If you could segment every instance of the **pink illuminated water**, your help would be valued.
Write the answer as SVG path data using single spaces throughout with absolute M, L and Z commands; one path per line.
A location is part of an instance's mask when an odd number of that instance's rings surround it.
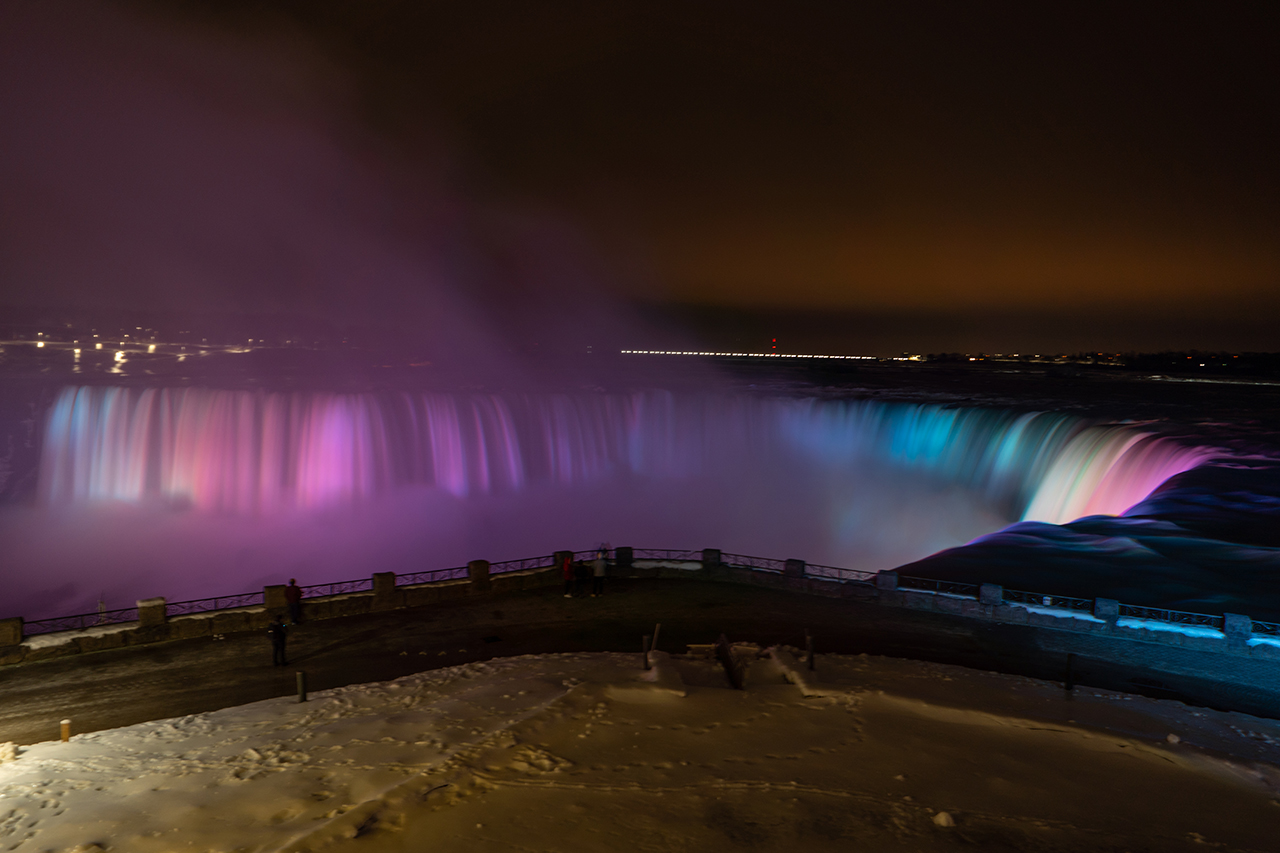
M 1173 475 L 1200 463 L 1213 454 L 1126 426 L 1094 426 L 1068 415 L 861 402 L 831 403 L 722 397 L 681 399 L 660 391 L 626 395 L 278 394 L 200 389 L 85 388 L 64 390 L 49 415 L 41 475 L 41 497 L 50 504 L 114 501 L 171 503 L 220 512 L 262 514 L 368 500 L 408 484 L 435 487 L 456 496 L 519 491 L 534 483 L 570 485 L 629 475 L 680 479 L 728 464 L 767 465 L 785 457 L 798 465 L 846 467 L 855 480 L 866 466 L 915 471 L 971 491 L 980 499 L 1012 517 L 1061 523 L 1089 514 L 1120 514 Z
M 503 559 L 610 542 L 641 547 L 708 547 L 872 570 L 898 566 L 995 531 L 1023 518 L 1062 522 L 1087 513 L 1121 513 L 1169 477 L 1204 461 L 1212 451 L 1163 438 L 1135 426 L 1097 426 L 1072 415 L 930 405 L 650 392 L 615 394 L 273 393 L 185 388 L 82 387 L 63 390 L 47 414 L 40 469 L 39 506 L 0 515 L 0 532 L 12 563 L 25 569 L 12 580 L 11 608 L 29 617 L 93 609 L 98 597 L 117 607 L 154 594 L 178 600 L 250 589 L 294 575 L 315 582 L 459 564 L 473 558 Z

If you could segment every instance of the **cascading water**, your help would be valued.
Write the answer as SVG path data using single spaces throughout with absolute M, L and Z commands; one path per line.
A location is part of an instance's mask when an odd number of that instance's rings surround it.
M 370 499 L 404 485 L 430 485 L 459 497 L 520 489 L 532 483 L 572 485 L 624 474 L 670 478 L 698 474 L 733 460 L 803 456 L 820 466 L 849 469 L 869 464 L 906 470 L 962 487 L 1012 521 L 1020 518 L 1060 523 L 1088 514 L 1120 514 L 1169 477 L 1202 462 L 1210 453 L 1124 426 L 1095 427 L 1075 416 L 925 405 L 718 397 L 679 398 L 665 392 L 579 396 L 407 394 L 391 395 L 281 394 L 195 389 L 85 388 L 64 390 L 49 415 L 41 474 L 41 497 L 51 505 L 104 500 L 186 502 L 198 509 L 242 513 L 266 513 Z
M 707 547 L 865 569 L 890 568 L 972 540 L 1024 518 L 1063 522 L 1085 513 L 1121 513 L 1169 477 L 1205 460 L 1210 451 L 1160 437 L 1136 426 L 1097 426 L 1073 415 L 915 404 L 648 392 L 621 394 L 274 393 L 201 389 L 83 387 L 64 390 L 46 415 L 37 507 L 11 509 L 0 521 L 11 561 L 29 569 L 12 583 L 11 605 L 26 617 L 91 608 L 100 596 L 116 607 L 153 594 L 178 600 L 241 590 L 293 576 L 314 582 L 458 564 L 477 556 L 502 560 L 600 541 L 655 547 Z

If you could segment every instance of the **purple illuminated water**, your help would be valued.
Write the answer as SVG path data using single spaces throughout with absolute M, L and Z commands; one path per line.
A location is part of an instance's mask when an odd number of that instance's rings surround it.
M 476 557 L 503 559 L 609 542 L 647 547 L 709 547 L 860 568 L 884 569 L 975 539 L 1024 518 L 1061 522 L 1086 513 L 1120 514 L 1171 476 L 1203 462 L 1211 453 L 1129 426 L 1098 426 L 1071 415 L 908 404 L 641 392 L 629 394 L 341 394 L 89 387 L 65 389 L 47 415 L 38 506 L 4 521 L 15 558 L 32 569 L 19 594 L 36 610 L 74 610 L 103 596 L 119 607 L 141 596 L 195 597 L 250 588 L 296 574 L 312 582 L 457 564 Z

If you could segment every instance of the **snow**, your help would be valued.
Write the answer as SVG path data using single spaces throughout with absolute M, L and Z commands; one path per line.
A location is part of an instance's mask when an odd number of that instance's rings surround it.
M 1059 618 L 1067 618 L 1099 623 L 1106 622 L 1088 612 L 1047 606 L 1021 603 L 1014 603 L 1009 606 L 1020 607 L 1033 613 Z
M 1143 619 L 1132 617 L 1122 617 L 1117 620 L 1117 626 L 1146 630 L 1170 632 L 1183 634 L 1187 636 L 1220 639 L 1225 639 L 1225 634 L 1220 630 L 1207 627 L 1174 623 L 1159 620 Z
M 736 644 L 733 652 L 747 664 L 747 689 L 729 689 L 719 662 L 708 656 L 653 654 L 654 668 L 645 672 L 639 654 L 571 654 L 498 659 L 314 694 L 307 704 L 290 697 L 26 746 L 0 767 L 0 849 L 22 852 L 106 850 L 135 853 L 312 851 L 667 850 L 880 850 L 1013 849 L 1094 850 L 1103 836 L 1118 849 L 1268 849 L 1276 818 L 1280 723 L 1086 688 L 1069 695 L 1052 683 L 955 667 L 877 657 L 820 655 L 812 672 L 791 651 Z

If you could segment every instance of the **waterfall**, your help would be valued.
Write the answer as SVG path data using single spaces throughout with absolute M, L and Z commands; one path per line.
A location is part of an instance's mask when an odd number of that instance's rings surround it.
M 48 414 L 40 473 L 41 501 L 55 505 L 107 501 L 171 503 L 230 514 L 266 514 L 364 501 L 405 486 L 433 487 L 458 497 L 518 491 L 539 484 L 571 486 L 627 476 L 675 479 L 758 465 L 806 466 L 855 481 L 871 466 L 961 488 L 1002 517 L 1062 523 L 1087 514 L 1121 514 L 1174 474 L 1204 462 L 1212 451 L 1186 445 L 1125 425 L 1098 426 L 1073 415 L 920 404 L 780 399 L 708 395 L 686 397 L 655 391 L 626 394 L 349 394 L 81 387 L 64 389 Z

